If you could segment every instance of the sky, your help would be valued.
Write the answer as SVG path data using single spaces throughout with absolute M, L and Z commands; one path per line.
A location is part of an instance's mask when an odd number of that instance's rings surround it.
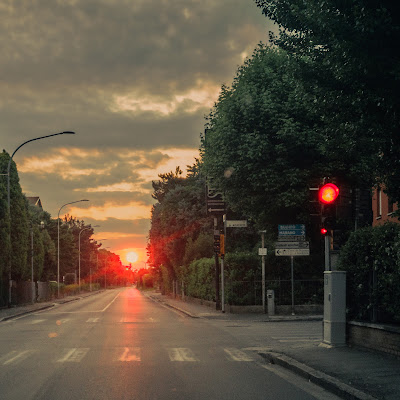
M 199 154 L 200 134 L 204 129 L 205 117 L 217 100 L 221 85 L 231 85 L 237 69 L 261 41 L 268 42 L 268 31 L 275 28 L 251 0 L 0 0 L 0 72 L 0 147 L 11 153 L 21 144 L 30 139 L 64 131 L 75 131 L 76 135 L 61 135 L 28 143 L 15 154 L 22 190 L 28 196 L 39 196 L 46 211 L 56 218 L 61 205 L 85 198 L 90 201 L 64 207 L 60 215 L 67 213 L 92 225 L 96 225 L 94 238 L 110 250 L 120 255 L 122 263 L 127 264 L 126 253 L 134 251 L 139 255 L 136 267 L 145 266 L 147 240 L 150 224 L 152 181 L 158 179 L 158 174 L 192 165 Z

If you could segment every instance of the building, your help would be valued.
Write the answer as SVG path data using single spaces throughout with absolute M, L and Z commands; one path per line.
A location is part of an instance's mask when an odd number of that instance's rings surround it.
M 398 209 L 398 205 L 392 202 L 384 191 L 382 187 L 378 187 L 373 190 L 372 202 L 372 206 L 373 216 L 372 226 L 377 226 L 382 225 L 386 222 L 391 222 L 400 223 L 399 219 L 392 214 Z
M 36 196 L 34 197 L 26 197 L 30 205 L 32 205 L 37 207 L 43 210 L 42 204 L 40 198 Z

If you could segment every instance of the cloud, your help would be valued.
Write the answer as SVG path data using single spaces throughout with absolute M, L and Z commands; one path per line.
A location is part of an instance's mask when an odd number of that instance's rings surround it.
M 243 61 L 243 54 L 250 54 L 259 41 L 267 38 L 267 21 L 253 3 L 240 0 L 184 0 L 108 1 L 88 0 L 66 1 L 43 0 L 39 2 L 3 0 L 2 5 L 2 23 L 0 27 L 0 41 L 2 52 L 0 63 L 3 78 L 0 82 L 0 127 L 6 138 L 2 146 L 14 148 L 27 138 L 69 129 L 77 132 L 80 136 L 47 140 L 40 143 L 40 147 L 52 147 L 58 144 L 92 148 L 94 143 L 101 147 L 114 147 L 122 144 L 141 149 L 151 149 L 156 142 L 158 146 L 194 146 L 198 141 L 198 135 L 204 124 L 203 115 L 208 113 L 222 83 L 231 83 L 237 66 Z
M 271 24 L 251 0 L 40 0 L 2 0 L 0 4 L 1 21 L 0 28 L 0 69 L 2 73 L 0 81 L 0 136 L 2 145 L 10 154 L 22 143 L 33 138 L 67 130 L 75 131 L 76 135 L 63 135 L 29 143 L 15 154 L 23 191 L 31 195 L 39 195 L 46 210 L 56 217 L 60 205 L 86 197 L 91 201 L 63 210 L 81 216 L 90 223 L 97 221 L 110 232 L 142 235 L 119 238 L 124 247 L 115 240 L 110 241 L 114 247 L 129 249 L 131 245 L 144 249 L 148 215 L 153 202 L 151 181 L 157 179 L 159 173 L 168 172 L 179 166 L 184 170 L 198 157 L 199 135 L 204 129 L 204 117 L 217 99 L 221 84 L 231 84 L 238 67 L 260 41 L 266 41 Z

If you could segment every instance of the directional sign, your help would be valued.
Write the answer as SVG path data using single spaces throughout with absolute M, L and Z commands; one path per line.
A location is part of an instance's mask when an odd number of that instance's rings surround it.
M 306 237 L 303 235 L 295 235 L 291 236 L 290 235 L 286 236 L 278 236 L 278 242 L 284 242 L 301 241 L 305 241 Z
M 247 227 L 247 220 L 225 220 L 227 229 L 229 227 L 239 228 L 246 227 Z
M 308 256 L 310 255 L 310 251 L 309 248 L 306 248 L 302 249 L 275 249 L 275 255 L 278 256 Z
M 305 236 L 305 225 L 303 224 L 293 224 L 291 225 L 278 225 L 278 232 L 279 236 Z
M 305 230 L 305 225 L 303 224 L 289 224 L 287 225 L 278 225 L 278 231 L 293 230 Z
M 207 209 L 208 212 L 212 214 L 221 214 L 225 213 L 225 209 L 223 208 L 211 208 L 211 207 Z
M 307 241 L 296 241 L 292 242 L 286 241 L 277 241 L 279 242 L 275 242 L 275 248 L 278 249 L 300 249 L 309 248 L 309 242 Z

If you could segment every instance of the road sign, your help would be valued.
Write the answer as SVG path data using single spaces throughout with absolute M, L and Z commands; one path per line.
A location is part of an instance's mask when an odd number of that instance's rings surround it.
M 247 220 L 226 220 L 226 227 L 229 228 L 238 228 L 247 227 Z
M 310 254 L 310 252 L 309 248 L 305 248 L 301 249 L 275 249 L 275 255 L 278 256 L 309 256 Z
M 309 242 L 307 241 L 296 241 L 292 242 L 286 241 L 277 241 L 279 242 L 275 242 L 275 248 L 278 249 L 294 249 L 309 248 Z
M 261 256 L 266 256 L 267 254 L 267 248 L 259 248 L 258 254 Z
M 215 214 L 221 214 L 225 213 L 225 209 L 223 208 L 211 208 L 211 207 L 207 209 L 208 213 Z
M 305 230 L 305 225 L 303 224 L 286 224 L 284 225 L 278 225 L 278 231 L 293 230 L 293 229 L 297 230 L 301 230 L 301 229 Z
M 305 241 L 306 237 L 303 235 L 295 235 L 291 236 L 278 236 L 278 242 L 284 242 L 301 241 Z
M 290 225 L 278 225 L 278 232 L 279 236 L 290 236 L 305 235 L 305 225 L 303 224 L 294 224 Z

